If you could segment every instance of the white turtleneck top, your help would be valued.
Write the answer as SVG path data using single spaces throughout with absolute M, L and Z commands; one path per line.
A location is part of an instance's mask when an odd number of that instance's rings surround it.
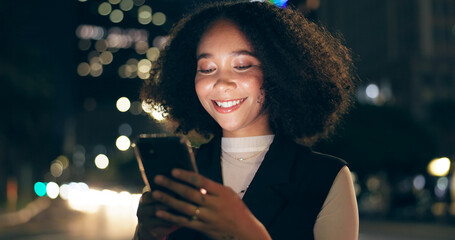
M 326 199 L 318 216 L 313 231 L 316 240 L 349 240 L 358 238 L 358 213 L 356 197 L 350 172 L 346 165 L 339 172 L 334 181 Z M 267 151 L 274 138 L 274 135 L 234 138 L 227 138 L 223 137 L 221 142 L 222 152 L 222 173 L 224 185 L 232 188 L 242 198 L 263 160 Z

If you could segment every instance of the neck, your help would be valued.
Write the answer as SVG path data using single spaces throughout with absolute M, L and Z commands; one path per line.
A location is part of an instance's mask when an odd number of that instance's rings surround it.
M 223 129 L 223 137 L 251 137 L 255 136 L 272 135 L 273 133 L 269 126 L 267 125 L 268 126 L 260 129 L 255 129 L 255 131 L 249 131 L 245 129 L 246 130 L 229 131 Z

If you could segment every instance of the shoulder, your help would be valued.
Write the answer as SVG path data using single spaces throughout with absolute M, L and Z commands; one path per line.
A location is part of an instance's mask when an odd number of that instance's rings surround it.
M 336 172 L 335 176 L 343 167 L 349 165 L 346 161 L 338 157 L 327 154 L 314 151 L 310 148 L 306 146 L 301 145 L 291 140 L 287 143 L 291 145 L 295 150 L 296 165 L 304 165 L 306 169 L 311 168 L 315 170 L 328 171 L 326 170 L 332 169 Z
M 323 204 L 322 209 L 319 213 L 314 228 L 314 234 L 316 239 L 358 239 L 359 221 L 356 195 L 349 169 L 345 166 L 340 171 L 335 179 L 331 188 Z
M 330 155 L 314 151 L 308 147 L 297 143 L 290 138 L 282 137 L 276 137 L 273 144 L 276 146 L 270 149 L 274 151 L 273 156 L 278 157 L 282 156 L 283 159 L 288 159 L 288 160 L 292 166 L 290 166 L 291 176 L 300 182 L 311 183 L 317 183 L 322 186 L 329 188 L 337 175 L 343 167 L 348 165 L 347 162 L 340 158 Z
M 306 147 L 302 146 L 297 149 L 295 163 L 297 174 L 301 174 L 304 179 L 308 181 L 314 180 L 318 180 L 318 185 L 323 186 L 330 188 L 330 187 L 339 173 L 344 167 L 348 165 L 346 161 L 340 158 L 330 155 L 314 151 Z
M 311 150 L 310 151 L 310 158 L 314 159 L 313 165 L 314 164 L 317 166 L 333 167 L 333 168 L 337 169 L 337 172 L 343 167 L 349 164 L 344 160 L 335 156 L 318 152 Z

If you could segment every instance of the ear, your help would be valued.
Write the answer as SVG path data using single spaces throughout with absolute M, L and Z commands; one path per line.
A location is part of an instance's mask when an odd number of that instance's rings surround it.
M 261 94 L 262 95 L 258 96 L 257 101 L 257 103 L 263 105 L 264 103 L 265 97 L 265 93 L 264 89 L 261 89 Z

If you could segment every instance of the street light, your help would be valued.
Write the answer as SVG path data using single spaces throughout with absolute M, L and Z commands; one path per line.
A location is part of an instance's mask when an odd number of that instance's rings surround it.
M 430 175 L 440 177 L 446 176 L 449 172 L 451 163 L 449 158 L 444 157 L 442 158 L 437 158 L 432 160 L 428 165 L 427 169 Z

